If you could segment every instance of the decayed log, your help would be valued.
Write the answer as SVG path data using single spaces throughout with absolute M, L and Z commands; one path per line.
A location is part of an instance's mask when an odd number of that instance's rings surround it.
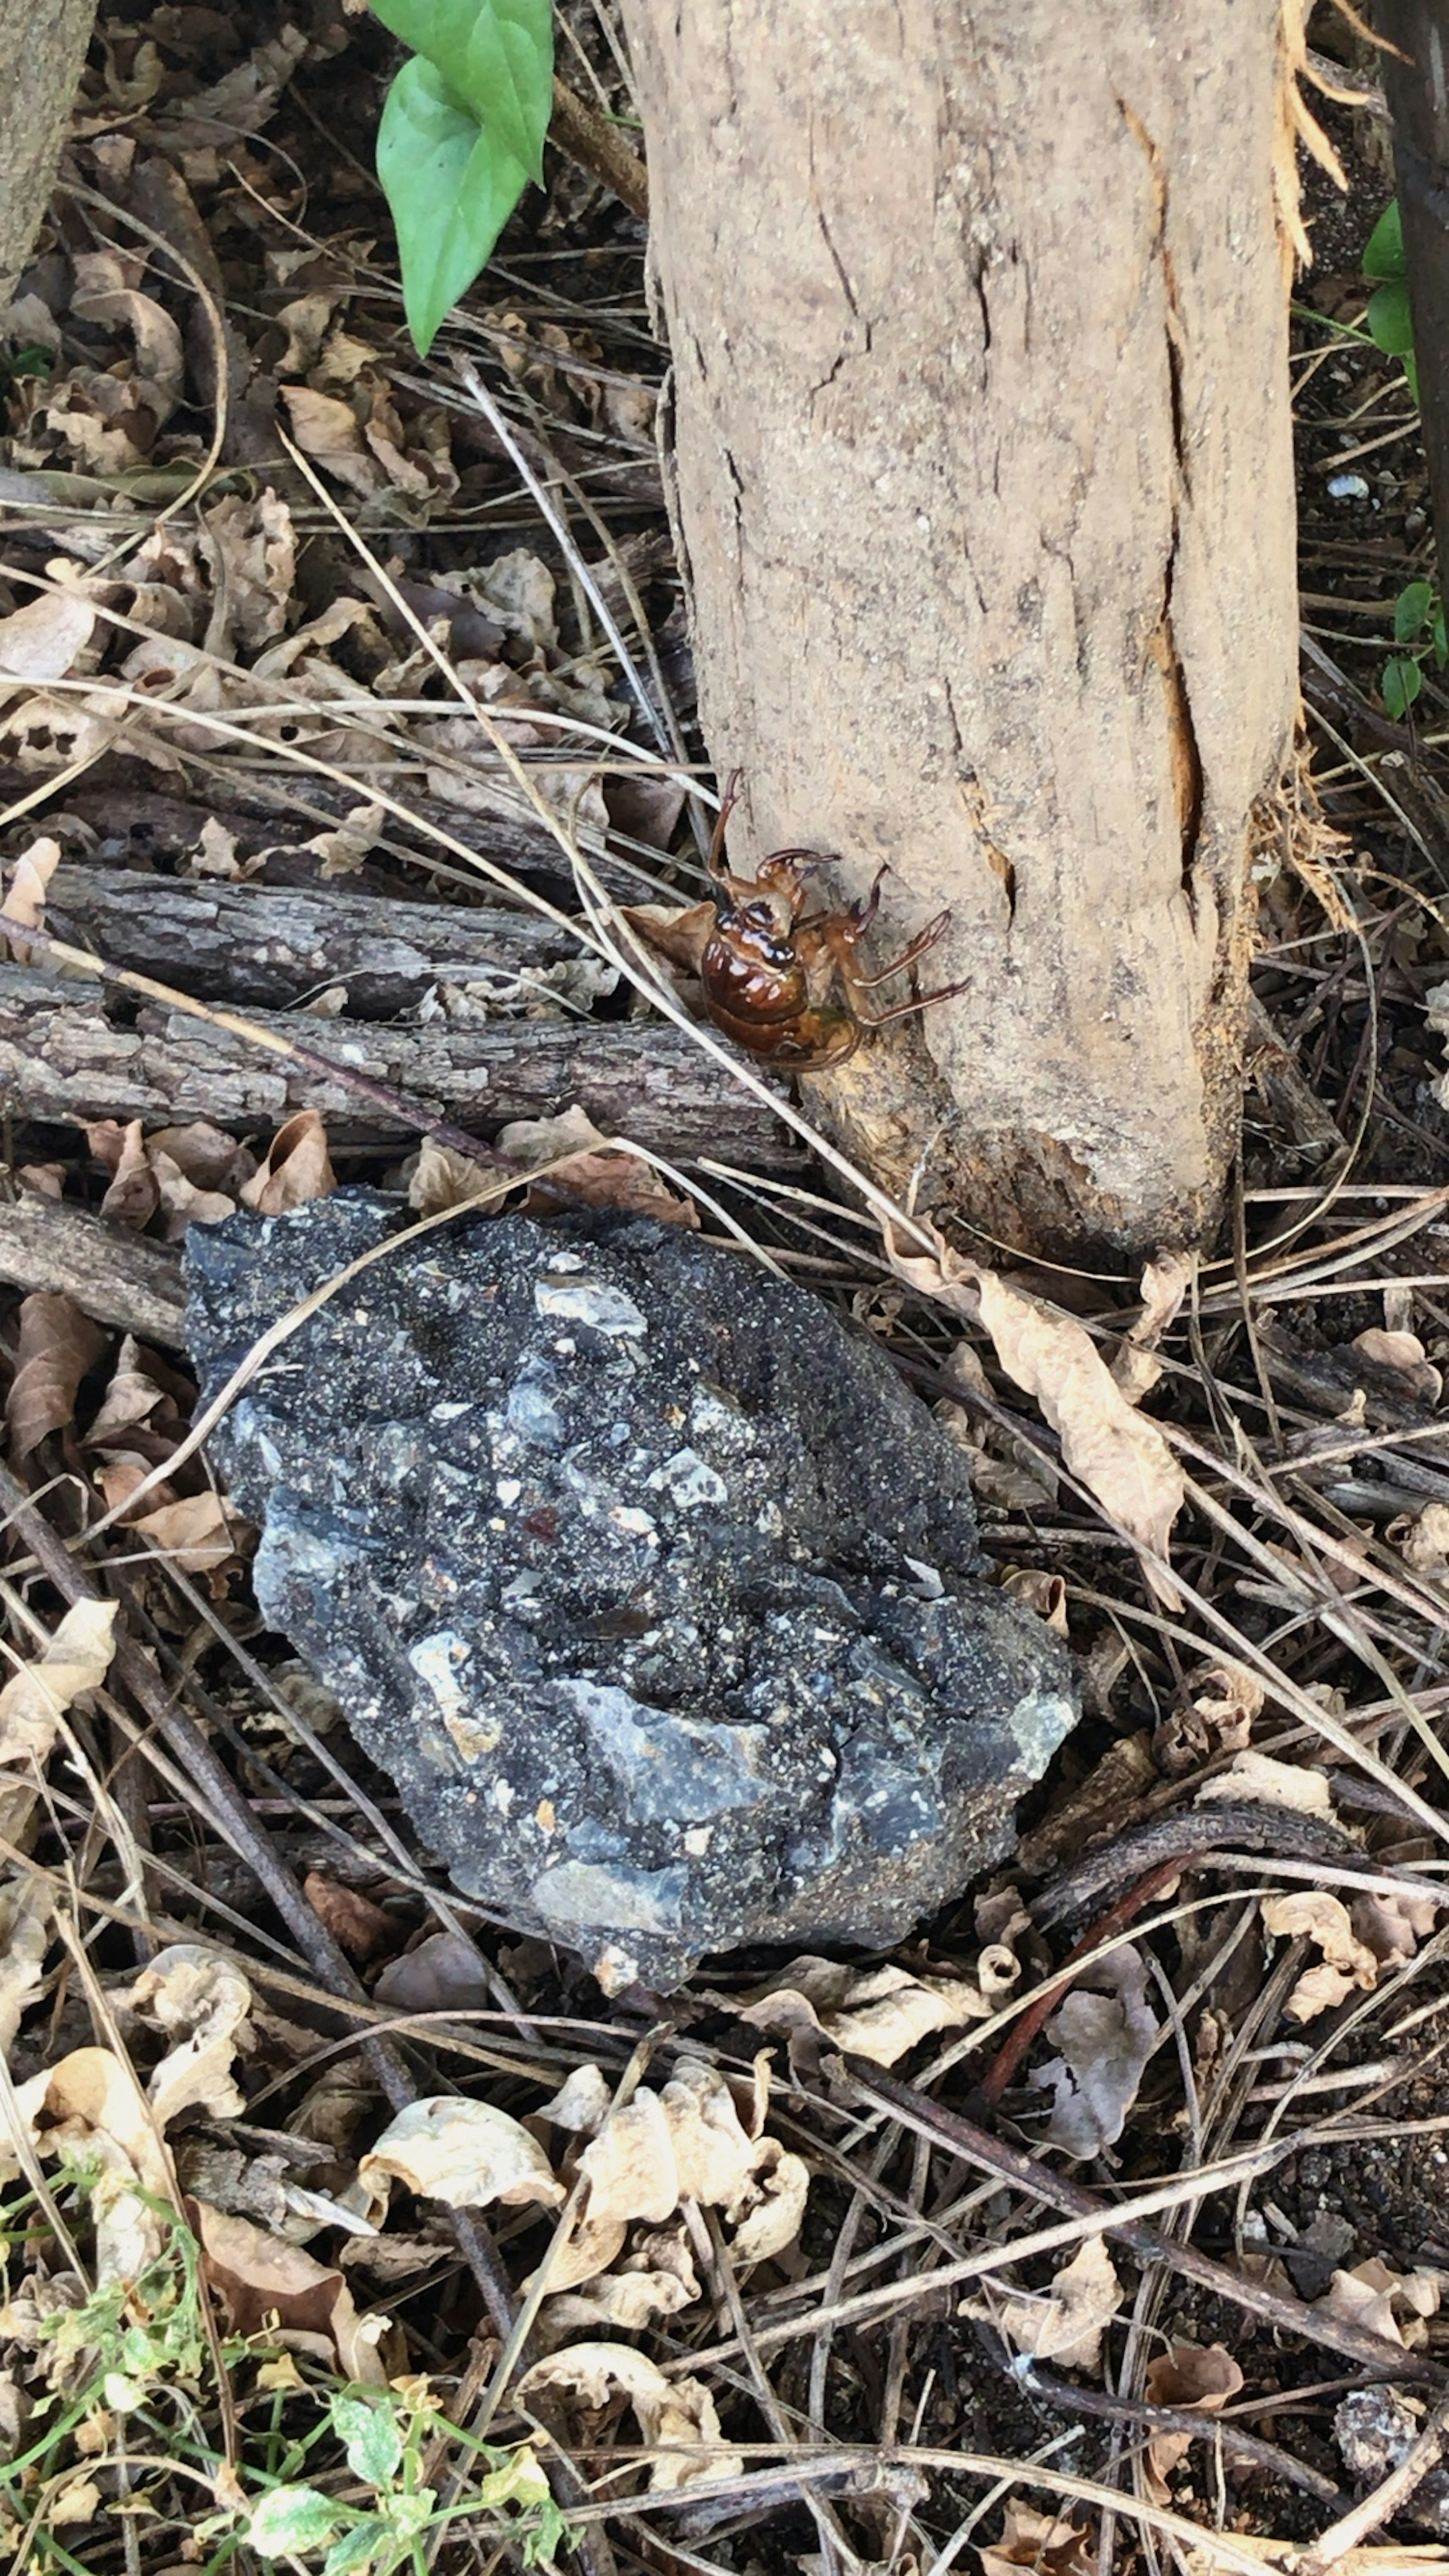
M 28 1293 L 41 1290 L 64 1293 L 96 1320 L 168 1348 L 181 1348 L 184 1302 L 179 1251 L 77 1208 L 28 1192 L 12 1204 L 0 1204 L 0 1278 Z
M 501 1021 L 476 1027 L 441 1020 L 419 1027 L 257 1012 L 256 1022 L 333 1063 L 387 1085 L 487 1139 L 511 1120 L 549 1116 L 577 1102 L 603 1131 L 621 1133 L 674 1159 L 689 1161 L 706 1154 L 778 1171 L 797 1159 L 782 1125 L 727 1079 L 685 1034 L 658 1022 Z M 358 1144 L 412 1132 L 364 1107 L 345 1081 L 286 1060 L 175 1009 L 147 1005 L 130 1026 L 128 996 L 107 996 L 76 980 L 8 964 L 0 968 L 0 1104 L 18 1119 L 79 1124 L 103 1117 L 167 1124 L 200 1117 L 239 1135 L 268 1130 L 305 1105 L 322 1112 L 336 1141 Z
M 56 936 L 93 951 L 108 964 L 151 975 L 198 998 L 252 1008 L 287 1009 L 327 986 L 344 986 L 348 1016 L 382 1019 L 414 1007 L 431 986 L 533 972 L 580 955 L 578 941 L 528 911 L 402 903 L 336 886 L 288 887 L 167 877 L 82 865 L 59 868 L 48 891 L 46 923 Z

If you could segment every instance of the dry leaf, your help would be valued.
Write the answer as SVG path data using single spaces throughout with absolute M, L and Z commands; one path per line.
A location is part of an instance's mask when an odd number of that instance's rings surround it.
M 1281 1808 L 1329 1821 L 1333 1820 L 1332 1790 L 1327 1774 L 1303 1765 L 1283 1763 L 1250 1748 L 1237 1754 L 1229 1769 L 1201 1787 L 1194 1804 L 1248 1802 Z
M 453 2207 L 482 2207 L 498 2199 L 507 2204 L 538 2202 L 554 2207 L 566 2197 L 565 2186 L 555 2178 L 538 2144 L 517 2120 L 488 2103 L 464 2097 L 434 2096 L 415 2101 L 398 2114 L 359 2162 L 359 2179 L 385 2207 L 394 2178 L 422 2197 L 438 2199 Z
M 1431 1502 L 1412 1522 L 1391 1524 L 1390 1534 L 1399 1538 L 1405 1563 L 1412 1572 L 1438 1575 L 1443 1574 L 1449 1561 L 1449 1504 Z
M 60 844 L 50 837 L 39 837 L 16 859 L 4 890 L 3 907 L 7 916 L 37 929 L 43 927 L 46 891 L 62 855 Z M 20 966 L 31 964 L 34 952 L 30 943 L 13 935 L 0 943 L 0 956 L 8 955 Z
M 1026 1567 L 1010 1567 L 1002 1574 L 1000 1588 L 1029 1608 L 1062 1639 L 1069 1642 L 1066 1582 L 1060 1574 L 1042 1569 Z
M 1127 1404 L 1085 1329 L 1070 1316 L 1050 1308 L 986 1268 L 962 1258 L 937 1235 L 935 1258 L 901 1253 L 888 1238 L 889 1255 L 894 1272 L 919 1293 L 986 1327 L 1001 1363 L 1016 1384 L 1032 1395 L 1061 1439 L 1064 1465 L 1091 1491 L 1112 1519 L 1157 1556 L 1167 1557 L 1172 1524 L 1185 1496 L 1184 1476 L 1161 1430 Z M 1154 1589 L 1170 1609 L 1180 1606 L 1176 1588 L 1148 1571 Z
M 12 678 L 41 684 L 66 676 L 90 640 L 95 624 L 95 611 L 81 593 L 69 589 L 46 593 L 0 619 L 0 681 Z
M 316 1871 L 306 1873 L 302 1890 L 308 1903 L 346 1954 L 364 1964 L 394 1944 L 397 1934 L 396 1919 L 364 1896 Z
M 1018 2502 L 1009 2502 L 1005 2508 L 1002 2534 L 998 2542 L 978 2546 L 983 2576 L 1016 2576 L 1023 2567 L 1032 2571 L 1034 2576 L 1093 2576 L 1096 2562 L 1087 2533 L 1066 2519 L 1045 2516 Z
M 1173 1708 L 1159 1725 L 1153 1736 L 1154 1757 L 1165 1778 L 1181 1778 L 1198 1769 L 1215 1755 L 1247 1748 L 1253 1724 L 1263 1705 L 1264 1690 L 1252 1675 L 1237 1664 L 1207 1665 L 1186 1685 L 1194 1695 L 1188 1709 Z
M 543 2315 L 550 2340 L 555 2341 L 605 2326 L 627 2333 L 645 2332 L 655 2318 L 676 2315 L 700 2295 L 697 2280 L 692 2291 L 674 2272 L 628 2271 L 592 2278 L 586 2291 L 567 2292 L 546 2302 Z
M 1088 2237 L 1071 2260 L 1058 2272 L 1045 2293 L 1018 2292 L 997 2301 L 964 2301 L 959 2313 L 991 2320 L 1019 2353 L 1093 2374 L 1099 2369 L 1103 2333 L 1125 2296 L 1101 2236 Z
M 250 2050 L 253 2043 L 247 2019 L 252 2001 L 249 1985 L 237 1969 L 199 1944 L 180 1943 L 160 1951 L 134 1981 L 130 1997 L 132 2009 L 169 2035 L 175 2043 L 147 2080 L 147 2095 L 157 2122 L 163 2129 L 180 2110 L 198 2105 L 220 2119 L 242 2117 L 246 2104 L 231 2072 L 236 2053 Z
M 342 2271 L 324 2265 L 302 2247 L 275 2236 L 239 2215 L 221 2212 L 203 2201 L 188 2201 L 187 2209 L 202 2250 L 202 2268 L 208 2284 L 223 2300 L 233 2334 L 262 2338 L 311 2356 L 346 2379 L 376 2388 L 387 2385 L 387 2374 L 378 2352 L 378 2339 L 387 2319 L 360 2319 Z
M 384 1966 L 373 1989 L 374 2000 L 397 2013 L 419 2013 L 450 2010 L 467 2011 L 486 2007 L 493 2001 L 493 1992 L 483 1960 L 475 1945 L 462 1935 L 438 1931 Z
M 1351 1900 L 1350 1920 L 1354 1936 L 1370 1950 L 1381 1965 L 1397 1966 L 1417 1954 L 1418 1943 L 1432 1933 L 1439 1908 L 1433 1899 L 1405 1892 L 1391 1896 L 1365 1892 Z
M 1376 2256 L 1348 2270 L 1335 2270 L 1322 2302 L 1312 2302 L 1330 2316 L 1360 2325 L 1394 2343 L 1420 2349 L 1427 2340 L 1427 2319 L 1438 2313 L 1442 2275 L 1424 2268 L 1405 2276 L 1397 2273 Z
M 40 1988 L 54 1900 L 42 1877 L 28 1870 L 13 1870 L 0 1880 L 0 2057 L 8 2059 L 23 2013 Z
M 561 2389 L 590 2410 L 603 2411 L 616 2389 L 628 2398 L 646 2447 L 692 2446 L 697 2456 L 661 2457 L 650 2464 L 649 2491 L 672 2492 L 706 2481 L 735 2479 L 743 2473 L 742 2457 L 724 2447 L 717 2411 L 707 2386 L 690 2376 L 668 2381 L 656 2365 L 627 2345 L 585 2341 L 532 2365 L 517 2385 L 522 2401 L 542 2391 Z
M 324 1122 L 314 1109 L 297 1112 L 278 1131 L 261 1166 L 240 1191 L 242 1202 L 264 1216 L 282 1214 L 335 1191 L 336 1179 L 329 1157 Z
M 425 1135 L 409 1178 L 407 1195 L 409 1208 L 419 1215 L 431 1215 L 463 1204 L 498 1186 L 496 1175 L 477 1161 Z
M 68 1427 L 73 1421 L 75 1400 L 81 1382 L 108 1349 L 107 1335 L 66 1295 L 51 1291 L 36 1291 L 21 1301 L 14 1373 L 6 1405 L 6 1417 L 13 1457 L 21 1462 L 51 1433 Z
M 211 1573 L 240 1561 L 240 1542 L 245 1538 L 249 1525 L 218 1495 L 209 1489 L 195 1496 L 184 1496 L 126 1518 L 126 1525 L 144 1537 L 173 1566 L 187 1573 Z
M 1155 2357 L 1146 2372 L 1145 2393 L 1149 2406 L 1216 2415 L 1244 2387 L 1243 2371 L 1222 2345 L 1203 2348 L 1182 2342 Z M 1162 2506 L 1169 2500 L 1168 2474 L 1192 2448 L 1192 2437 L 1184 2432 L 1157 2432 L 1150 2437 L 1146 2457 L 1146 2484 L 1153 2501 Z
M 995 2008 L 974 1980 L 918 1978 L 898 1966 L 863 1971 L 807 1955 L 779 1970 L 764 1986 L 752 1990 L 738 2017 L 754 2027 L 789 2033 L 793 2050 L 800 2037 L 822 2040 L 888 2068 L 927 2035 L 987 2017 Z
M 1086 1777 L 1020 1843 L 1018 1857 L 1021 1868 L 1033 1876 L 1045 1875 L 1068 1855 L 1075 1857 L 1088 1840 L 1105 1829 L 1119 1830 L 1149 1789 L 1160 1786 L 1148 1731 L 1144 1729 L 1116 1739 Z
M 290 413 L 292 437 L 303 453 L 366 500 L 385 490 L 387 478 L 363 446 L 361 430 L 348 403 L 304 385 L 284 385 L 280 390 Z
M 1355 1336 L 1351 1346 L 1377 1367 L 1393 1371 L 1404 1380 L 1406 1394 L 1429 1406 L 1437 1405 L 1443 1390 L 1442 1372 L 1430 1362 L 1420 1339 L 1410 1331 L 1371 1327 Z
M 1341 1972 L 1353 1983 L 1369 1991 L 1377 1982 L 1379 1963 L 1373 1951 L 1355 1936 L 1348 1909 L 1341 1900 L 1320 1890 L 1304 1889 L 1260 1900 L 1260 1914 L 1266 1931 L 1273 1937 L 1306 1938 L 1317 1944 L 1329 1966 Z
M 101 1206 L 102 1217 L 142 1230 L 160 1210 L 164 1215 L 163 1239 L 178 1242 L 191 1222 L 218 1223 L 235 1212 L 235 1197 L 219 1189 L 200 1187 L 180 1159 L 192 1138 L 210 1139 L 218 1133 L 201 1121 L 194 1129 L 165 1129 L 146 1139 L 139 1119 L 121 1131 L 106 1121 L 86 1130 L 92 1152 L 111 1165 L 113 1177 Z M 226 1139 L 233 1187 L 242 1174 L 237 1167 L 244 1159 L 232 1140 Z M 197 1151 L 193 1160 L 210 1159 Z
M 1076 2157 L 1092 2156 L 1119 2138 L 1159 2034 L 1159 2027 L 1146 2002 L 1146 1966 L 1134 1945 L 1130 1944 L 1088 1964 L 1046 2028 L 1045 2037 L 1061 2054 L 1033 2073 L 1032 2084 L 1055 2091 L 1054 2106 L 1045 2131 L 1046 2139 Z
M 100 1687 L 114 1652 L 115 1603 L 82 1600 L 65 1611 L 40 1658 L 12 1673 L 0 1692 L 0 1836 L 13 1845 L 23 1843 L 38 1790 L 39 1774 L 53 1746 L 64 1713 L 82 1692 Z
M 693 1201 L 673 1193 L 648 1162 L 634 1154 L 608 1149 L 607 1141 L 581 1108 L 574 1105 L 556 1117 L 512 1122 L 497 1137 L 497 1149 L 526 1172 L 548 1163 L 555 1166 L 546 1177 L 591 1206 L 622 1209 L 661 1222 L 697 1229 L 700 1221 Z
M 1129 1404 L 1137 1405 L 1161 1377 L 1161 1364 L 1154 1355 L 1164 1333 L 1174 1322 L 1193 1277 L 1193 1263 L 1187 1255 L 1178 1253 L 1161 1255 L 1144 1268 L 1140 1285 L 1143 1312 L 1112 1361 L 1111 1375 Z

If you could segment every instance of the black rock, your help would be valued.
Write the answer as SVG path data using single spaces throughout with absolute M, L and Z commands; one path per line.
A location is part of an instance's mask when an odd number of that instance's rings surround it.
M 261 1607 L 342 1701 L 353 1728 L 462 1887 L 501 1920 L 579 1949 L 606 1988 L 677 1985 L 703 1954 L 751 1943 L 888 1945 L 1012 1847 L 1012 1801 L 1040 1774 L 1077 1715 L 1068 1655 L 1044 1624 L 981 1581 L 967 1466 L 876 1347 L 843 1329 L 821 1300 L 679 1230 L 603 1214 L 550 1224 L 468 1217 L 375 1263 L 315 1313 L 264 1365 L 212 1441 L 240 1508 L 264 1526 L 254 1577 Z M 266 1221 L 245 1214 L 189 1237 L 189 1342 L 209 1400 L 265 1327 L 398 1226 L 393 1202 L 349 1192 Z

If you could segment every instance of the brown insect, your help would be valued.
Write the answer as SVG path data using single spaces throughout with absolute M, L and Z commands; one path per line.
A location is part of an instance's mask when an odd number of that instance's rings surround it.
M 842 1063 L 856 1051 L 866 1034 L 965 990 L 960 982 L 877 1011 L 872 1005 L 876 989 L 915 964 L 946 934 L 950 912 L 938 914 L 902 953 L 875 974 L 864 973 L 855 952 L 878 912 L 884 865 L 863 901 L 809 913 L 806 879 L 827 860 L 802 848 L 777 851 L 762 859 L 755 880 L 734 876 L 725 857 L 725 834 L 742 782 L 739 770 L 728 781 L 707 860 L 717 893 L 666 924 L 631 915 L 667 956 L 699 977 L 710 1019 L 747 1051 L 793 1071 L 815 1070 Z

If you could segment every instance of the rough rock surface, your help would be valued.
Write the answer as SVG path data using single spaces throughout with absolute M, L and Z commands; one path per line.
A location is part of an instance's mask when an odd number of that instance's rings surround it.
M 634 1979 L 667 1990 L 707 1952 L 754 1942 L 889 1944 L 1011 1847 L 1013 1799 L 1040 1774 L 1076 1716 L 1068 1656 L 1040 1621 L 974 1577 L 979 1561 L 966 1464 L 875 1347 L 843 1330 L 821 1300 L 685 1233 L 621 1217 L 574 1217 L 545 1228 L 518 1217 L 468 1219 L 378 1262 L 321 1308 L 264 1366 L 211 1444 L 237 1500 L 265 1528 L 255 1573 L 261 1607 L 344 1703 L 350 1721 L 460 1885 L 500 1919 L 579 1949 L 610 1991 Z M 264 1221 L 247 1214 L 190 1235 L 189 1343 L 209 1398 L 265 1325 L 398 1226 L 394 1202 L 355 1192 Z

